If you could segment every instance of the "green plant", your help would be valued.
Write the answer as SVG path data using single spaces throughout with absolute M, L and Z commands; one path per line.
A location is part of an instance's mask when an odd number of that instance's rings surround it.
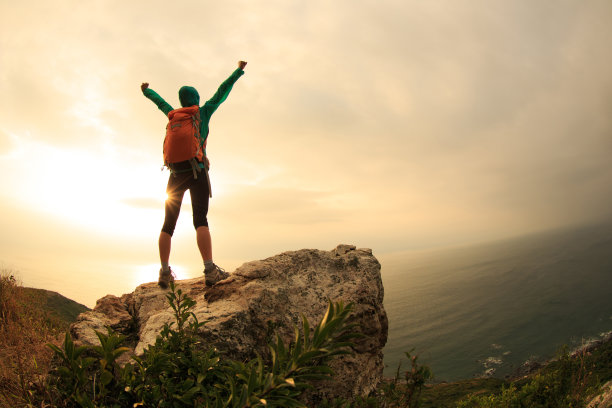
M 331 401 L 323 401 L 319 408 L 377 408 L 381 407 L 390 408 L 415 408 L 421 406 L 421 392 L 424 386 L 432 377 L 432 373 L 428 366 L 418 364 L 418 355 L 411 355 L 412 351 L 405 353 L 411 364 L 411 369 L 404 372 L 404 378 L 401 380 L 401 360 L 398 366 L 395 377 L 390 381 L 383 381 L 374 394 L 367 396 L 357 396 L 351 401 L 341 398 L 336 398 Z
M 195 302 L 172 284 L 167 299 L 174 313 L 175 321 L 165 325 L 155 343 L 146 349 L 142 357 L 133 357 L 135 364 L 125 364 L 122 375 L 126 393 L 137 406 L 172 406 L 182 404 L 177 406 L 207 406 L 211 403 L 210 392 L 215 390 L 214 386 L 224 378 L 224 370 L 219 353 L 214 348 L 202 349 L 197 333 L 204 322 L 199 322 L 191 309 L 195 306 Z
M 304 389 L 311 387 L 310 381 L 322 380 L 330 377 L 334 374 L 326 363 L 334 356 L 351 353 L 348 348 L 353 344 L 348 341 L 358 335 L 349 330 L 354 326 L 345 324 L 353 305 L 345 307 L 342 302 L 334 303 L 330 301 L 325 315 L 315 328 L 311 338 L 309 322 L 303 315 L 302 320 L 302 332 L 295 326 L 293 342 L 287 348 L 278 334 L 276 341 L 270 344 L 271 363 L 267 366 L 259 356 L 248 363 L 231 362 L 237 378 L 229 377 L 231 396 L 238 396 L 238 404 L 233 406 L 260 406 L 300 407 L 304 405 L 296 399 Z
M 171 292 L 166 296 L 174 314 L 175 321 L 165 325 L 155 343 L 146 349 L 142 357 L 133 357 L 133 362 L 120 366 L 116 359 L 127 350 L 120 345 L 125 339 L 110 332 L 106 334 L 97 333 L 101 343 L 98 347 L 75 346 L 67 333 L 63 349 L 50 345 L 61 362 L 55 373 L 53 385 L 68 406 L 135 406 L 182 407 L 305 407 L 299 398 L 312 381 L 330 378 L 333 373 L 327 363 L 335 356 L 350 353 L 351 339 L 356 336 L 347 320 L 352 310 L 352 303 L 346 306 L 341 302 L 329 302 L 326 314 L 312 330 L 307 319 L 303 316 L 301 328 L 295 327 L 293 341 L 286 345 L 279 335 L 269 344 L 270 359 L 265 361 L 260 355 L 247 362 L 235 361 L 224 357 L 214 348 L 201 347 L 198 331 L 205 322 L 199 322 L 192 310 L 196 303 L 171 283 Z
M 55 373 L 57 380 L 55 384 L 61 394 L 76 402 L 80 402 L 83 400 L 84 390 L 88 383 L 88 374 L 87 370 L 95 361 L 95 357 L 82 357 L 83 353 L 88 349 L 84 346 L 75 346 L 68 331 L 67 331 L 62 349 L 52 343 L 48 345 L 54 352 L 61 361 L 60 365 L 56 368 Z
M 499 394 L 487 395 L 472 395 L 457 404 L 459 408 L 510 408 L 517 407 L 550 408 L 572 408 L 584 406 L 584 398 L 594 391 L 589 385 L 589 377 L 591 373 L 586 364 L 584 353 L 572 357 L 568 352 L 566 346 L 560 350 L 556 360 L 539 372 L 525 380 L 515 381 L 504 387 Z
M 418 363 L 418 355 L 412 355 L 413 349 L 409 352 L 404 352 L 411 365 L 410 369 L 404 372 L 404 381 L 400 381 L 401 360 L 399 364 L 393 381 L 383 384 L 382 394 L 390 407 L 400 407 L 415 408 L 420 406 L 420 398 L 423 387 L 433 376 L 429 367 Z

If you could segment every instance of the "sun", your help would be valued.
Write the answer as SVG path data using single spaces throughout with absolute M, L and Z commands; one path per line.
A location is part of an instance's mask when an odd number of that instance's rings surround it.
M 90 229 L 92 232 L 126 236 L 146 236 L 157 233 L 163 219 L 165 192 L 168 173 L 161 173 L 157 164 L 145 164 L 123 160 L 115 154 L 65 148 L 61 149 L 48 146 L 35 146 L 39 150 L 37 166 L 38 171 L 23 172 L 18 184 L 12 190 L 17 193 L 16 199 L 36 211 L 49 214 L 66 222 Z

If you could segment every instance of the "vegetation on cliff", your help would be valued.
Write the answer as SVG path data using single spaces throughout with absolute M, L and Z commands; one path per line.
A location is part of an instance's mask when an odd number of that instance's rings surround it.
M 51 367 L 51 354 L 46 346 L 47 343 L 60 344 L 60 335 L 68 329 L 69 323 L 64 320 L 57 314 L 47 309 L 45 292 L 32 291 L 22 287 L 17 281 L 11 270 L 1 270 L 0 275 L 0 405 L 5 406 L 17 406 L 26 404 L 40 399 L 34 395 L 41 395 L 45 393 L 45 383 L 47 374 Z
M 291 344 L 284 344 L 278 337 L 270 343 L 270 353 L 247 362 L 242 362 L 225 359 L 216 349 L 197 347 L 197 330 L 206 322 L 198 322 L 191 310 L 196 302 L 175 289 L 168 293 L 168 300 L 175 313 L 175 322 L 165 326 L 156 343 L 148 348 L 143 356 L 123 365 L 117 362 L 126 350 L 122 345 L 124 338 L 111 332 L 99 333 L 100 347 L 76 347 L 67 333 L 61 342 L 61 335 L 67 328 L 68 323 L 49 310 L 45 295 L 23 289 L 11 274 L 4 272 L 0 280 L 0 406 L 82 406 L 86 407 L 189 406 L 232 407 L 264 406 L 273 407 L 305 406 L 301 397 L 314 382 L 331 378 L 333 374 L 327 364 L 336 355 L 350 353 L 350 341 L 354 335 L 348 322 L 352 307 L 330 302 L 325 316 L 314 328 L 304 319 Z M 316 406 L 323 408 L 408 407 L 461 407 L 582 407 L 601 385 L 612 378 L 612 342 L 608 342 L 595 349 L 572 354 L 564 350 L 555 361 L 526 376 L 510 380 L 492 379 L 475 379 L 446 384 L 424 385 L 433 377 L 428 368 L 420 364 L 416 355 L 406 352 L 410 366 L 403 373 L 399 366 L 395 378 L 382 383 L 372 395 L 349 400 L 319 401 Z
M 508 379 L 487 378 L 466 380 L 450 383 L 430 385 L 423 391 L 422 408 L 511 408 L 515 407 L 544 408 L 570 408 L 585 407 L 590 399 L 599 392 L 601 385 L 612 379 L 612 341 L 607 341 L 591 351 L 584 349 L 571 354 L 566 348 L 560 350 L 556 359 L 527 375 Z

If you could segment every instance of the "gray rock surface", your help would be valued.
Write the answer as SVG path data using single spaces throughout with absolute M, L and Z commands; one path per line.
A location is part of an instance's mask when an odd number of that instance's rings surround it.
M 375 388 L 382 378 L 383 366 L 382 349 L 387 340 L 388 321 L 383 305 L 383 287 L 380 272 L 380 264 L 369 249 L 358 249 L 349 245 L 340 245 L 332 251 L 306 249 L 287 252 L 262 260 L 245 263 L 233 272 L 230 277 L 211 288 L 205 289 L 203 278 L 176 281 L 176 286 L 198 303 L 193 310 L 199 321 L 209 321 L 200 331 L 204 344 L 213 344 L 233 359 L 250 359 L 257 353 L 266 354 L 272 327 L 288 344 L 292 337 L 294 324 L 300 325 L 302 314 L 307 317 L 312 326 L 320 321 L 326 309 L 328 300 L 354 303 L 353 321 L 364 336 L 355 341 L 354 355 L 340 357 L 331 364 L 336 374 L 333 381 L 316 385 L 316 391 L 308 400 L 315 401 L 323 397 L 365 395 Z M 94 330 L 103 331 L 108 326 L 130 338 L 134 344 L 133 353 L 139 355 L 154 341 L 164 324 L 175 320 L 166 298 L 167 290 L 162 290 L 153 282 L 140 285 L 132 293 L 119 297 L 108 295 L 100 299 L 92 311 L 81 314 L 70 330 L 76 343 L 99 344 Z
M 612 381 L 608 381 L 607 383 L 602 386 L 600 394 L 595 397 L 588 403 L 587 408 L 608 408 L 612 407 Z

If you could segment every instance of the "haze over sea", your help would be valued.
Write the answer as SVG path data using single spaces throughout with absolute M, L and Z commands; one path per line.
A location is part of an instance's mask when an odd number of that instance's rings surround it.
M 436 380 L 452 381 L 486 374 L 502 377 L 512 373 L 528 359 L 551 359 L 562 345 L 576 347 L 612 329 L 612 222 L 600 225 L 560 230 L 478 246 L 417 253 L 405 252 L 380 257 L 385 294 L 385 306 L 389 319 L 389 337 L 385 350 L 385 375 L 393 376 L 401 358 L 404 367 L 409 367 L 404 352 L 414 348 L 421 362 L 431 367 Z

